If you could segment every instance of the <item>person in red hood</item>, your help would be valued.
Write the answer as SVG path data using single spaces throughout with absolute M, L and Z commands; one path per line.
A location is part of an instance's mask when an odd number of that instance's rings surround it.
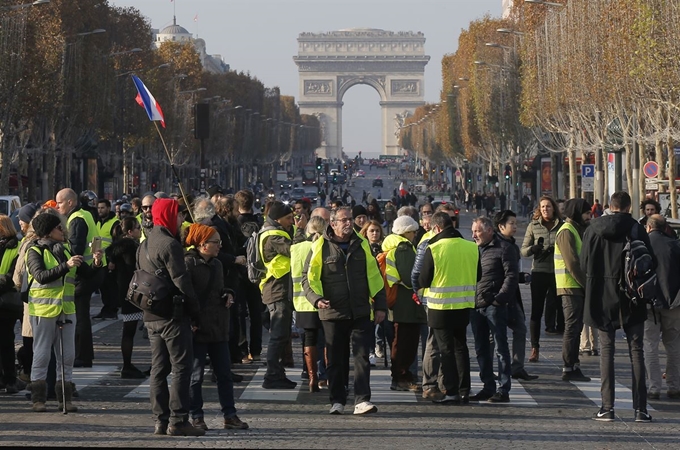
M 177 238 L 180 223 L 179 204 L 175 199 L 161 198 L 154 201 L 152 212 L 154 227 L 148 230 L 147 239 L 140 245 L 137 255 L 137 267 L 151 274 L 159 271 L 174 285 L 170 296 L 156 304 L 160 305 L 152 311 L 144 310 L 144 321 L 148 331 L 152 355 L 152 363 L 150 381 L 150 397 L 152 409 L 156 422 L 154 434 L 180 436 L 202 436 L 206 431 L 194 427 L 188 420 L 190 405 L 190 383 L 193 359 L 192 342 L 192 322 L 198 327 L 199 306 L 190 275 L 186 268 L 182 246 Z M 166 380 L 172 372 L 172 379 L 170 389 Z M 175 307 L 175 299 L 184 301 Z

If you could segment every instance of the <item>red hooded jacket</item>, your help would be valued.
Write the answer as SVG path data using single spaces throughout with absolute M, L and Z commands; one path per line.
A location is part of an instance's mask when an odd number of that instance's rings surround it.
M 175 199 L 169 198 L 161 198 L 155 200 L 152 207 L 153 226 L 161 226 L 167 228 L 173 236 L 177 236 L 178 216 L 179 204 Z

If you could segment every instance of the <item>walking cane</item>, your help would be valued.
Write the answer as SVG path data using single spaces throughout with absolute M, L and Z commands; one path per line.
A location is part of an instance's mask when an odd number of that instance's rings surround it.
M 57 324 L 60 332 L 60 341 L 61 363 L 62 387 L 63 414 L 65 415 L 68 414 L 66 405 L 65 386 L 66 382 L 65 377 L 64 354 L 63 328 L 65 324 L 71 324 L 73 321 L 66 319 L 65 321 L 57 320 Z
M 383 347 L 384 363 L 384 367 L 387 368 L 388 366 L 387 345 L 387 338 L 385 326 L 385 319 L 381 322 L 380 326 L 382 326 L 383 332 Z

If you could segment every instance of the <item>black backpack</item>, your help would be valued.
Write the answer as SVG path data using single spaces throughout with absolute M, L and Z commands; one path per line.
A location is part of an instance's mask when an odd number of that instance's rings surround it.
M 657 276 L 655 272 L 655 266 L 653 257 L 644 242 L 638 239 L 638 228 L 639 224 L 636 223 L 633 227 L 622 252 L 623 264 L 623 277 L 622 288 L 633 303 L 637 304 L 640 300 L 657 308 L 664 308 L 663 299 L 657 299 Z

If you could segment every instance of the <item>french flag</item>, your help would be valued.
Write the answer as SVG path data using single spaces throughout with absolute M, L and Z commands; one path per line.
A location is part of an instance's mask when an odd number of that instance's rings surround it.
M 164 129 L 165 127 L 164 115 L 161 108 L 153 96 L 141 80 L 136 75 L 131 75 L 138 92 L 136 99 L 136 102 L 145 109 L 148 116 L 151 121 L 160 121 Z

